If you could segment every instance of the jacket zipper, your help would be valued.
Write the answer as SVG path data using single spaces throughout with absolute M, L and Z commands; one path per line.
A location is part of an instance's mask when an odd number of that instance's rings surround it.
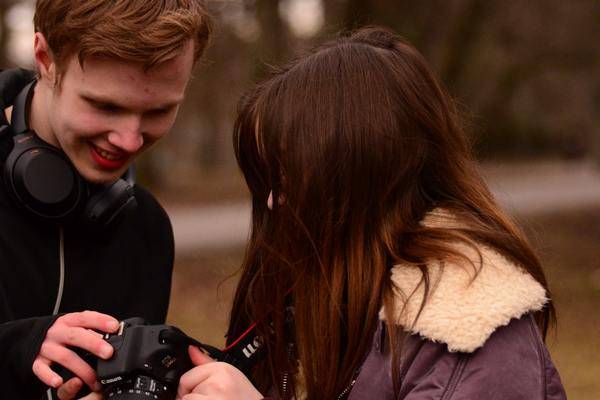
M 355 383 L 357 378 L 353 378 L 349 385 L 343 390 L 337 398 L 337 400 L 341 400 L 345 398 L 349 393 L 353 387 Z
M 285 371 L 282 376 L 281 385 L 282 400 L 289 400 L 289 396 L 288 392 L 290 375 L 289 371 Z M 349 393 L 353 387 L 357 380 L 361 368 L 359 367 L 355 372 L 351 381 L 338 396 L 336 400 L 341 400 L 345 398 Z M 292 357 L 293 343 L 288 346 L 288 358 Z
M 281 388 L 282 400 L 288 400 L 289 396 L 288 392 L 289 388 L 290 372 L 286 370 L 283 374 L 282 377 L 281 384 Z M 293 356 L 293 343 L 288 343 L 287 350 L 287 357 L 289 362 L 291 363 Z

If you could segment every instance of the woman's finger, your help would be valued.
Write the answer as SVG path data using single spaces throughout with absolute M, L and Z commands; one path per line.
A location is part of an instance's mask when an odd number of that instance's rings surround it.
M 181 397 L 192 392 L 194 388 L 210 377 L 210 370 L 205 366 L 197 366 L 187 372 L 181 376 L 179 383 L 178 392 L 178 396 Z
M 201 394 L 191 393 L 182 397 L 181 400 L 205 400 L 210 399 L 210 397 Z
M 199 365 L 203 365 L 208 363 L 215 362 L 212 358 L 207 355 L 197 347 L 195 346 L 189 346 L 188 348 L 188 352 L 191 360 L 193 364 L 197 366 Z

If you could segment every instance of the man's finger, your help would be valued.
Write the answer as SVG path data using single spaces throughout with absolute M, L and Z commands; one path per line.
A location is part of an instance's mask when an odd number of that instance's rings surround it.
M 38 356 L 34 361 L 32 367 L 32 371 L 36 377 L 45 384 L 50 387 L 56 388 L 62 385 L 63 381 L 61 377 L 55 372 L 50 368 L 50 361 L 44 357 Z
M 99 330 L 105 332 L 112 333 L 117 331 L 119 327 L 119 321 L 113 317 L 108 315 L 93 311 L 85 311 L 66 314 L 58 319 L 62 322 L 73 327 L 80 327 Z
M 78 400 L 102 400 L 104 399 L 101 393 L 95 392 L 93 392 L 88 395 Z
M 93 369 L 73 351 L 63 346 L 53 343 L 49 343 L 43 342 L 40 352 L 40 355 L 46 358 L 52 362 L 56 363 L 66 368 L 78 377 L 82 379 L 90 388 L 94 387 L 96 380 L 96 375 Z
M 82 388 L 84 384 L 82 380 L 78 377 L 74 377 L 59 387 L 57 391 L 58 398 L 61 400 L 69 400 L 73 399 L 76 395 Z
M 60 325 L 50 329 L 46 336 L 49 339 L 54 342 L 83 349 L 101 358 L 106 359 L 111 357 L 114 351 L 113 347 L 103 339 L 101 335 L 96 332 L 83 328 Z

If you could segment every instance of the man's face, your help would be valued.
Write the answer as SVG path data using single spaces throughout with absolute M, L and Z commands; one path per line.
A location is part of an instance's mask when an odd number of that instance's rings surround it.
M 135 158 L 168 132 L 173 124 L 190 76 L 193 63 L 193 46 L 191 40 L 178 57 L 145 71 L 141 64 L 116 59 L 96 58 L 86 59 L 81 67 L 75 55 L 70 59 L 61 78 L 60 84 L 52 90 L 47 100 L 50 141 L 62 149 L 85 179 L 91 182 L 106 182 L 116 180 L 124 173 Z

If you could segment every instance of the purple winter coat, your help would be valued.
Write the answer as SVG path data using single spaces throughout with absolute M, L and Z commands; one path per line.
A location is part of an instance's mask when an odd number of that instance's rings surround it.
M 400 393 L 393 397 L 390 354 L 382 348 L 381 332 L 384 324 L 380 323 L 373 342 L 373 347 L 366 359 L 348 400 L 383 399 L 420 400 L 425 399 L 456 400 L 478 399 L 491 400 L 555 400 L 567 398 L 557 373 L 531 314 L 541 309 L 548 300 L 544 288 L 521 268 L 491 248 L 481 245 L 476 248 L 461 243 L 453 243 L 452 247 L 466 258 L 427 262 L 430 279 L 430 288 L 424 308 L 419 312 L 425 294 L 421 271 L 413 265 L 395 265 L 391 277 L 397 295 L 394 310 L 382 311 L 379 317 L 391 316 L 393 322 L 409 333 L 400 355 Z M 440 208 L 427 215 L 422 224 L 431 227 L 442 226 L 447 228 L 462 225 L 450 214 Z
M 426 399 L 455 400 L 479 399 L 492 400 L 555 400 L 567 399 L 558 374 L 552 362 L 535 323 L 530 314 L 518 319 L 514 319 L 506 326 L 500 328 L 491 335 L 484 346 L 471 353 L 449 352 L 445 344 L 437 343 L 412 335 L 408 337 L 402 350 L 401 361 L 399 368 L 400 380 L 400 391 L 397 397 L 393 394 L 390 352 L 383 348 L 382 331 L 383 324 L 380 323 L 373 342 L 373 347 L 366 359 L 355 384 L 349 396 L 349 400 L 382 399 L 422 400 Z

